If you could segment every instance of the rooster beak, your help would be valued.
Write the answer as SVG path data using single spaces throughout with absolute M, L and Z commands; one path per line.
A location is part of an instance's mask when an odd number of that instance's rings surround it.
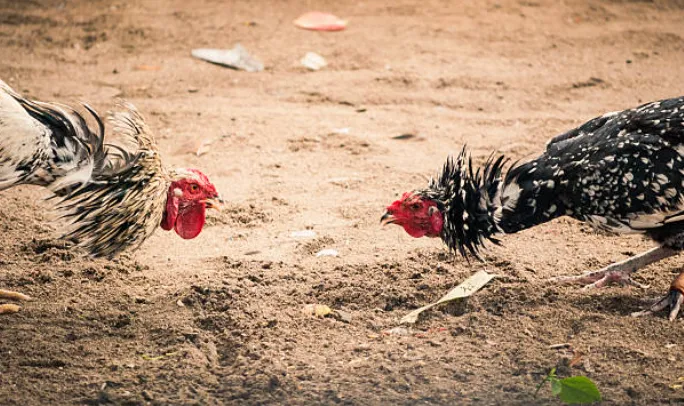
M 385 212 L 383 216 L 381 217 L 380 222 L 382 226 L 386 226 L 385 225 L 394 223 L 396 221 L 396 217 L 389 212 Z
M 221 211 L 223 207 L 224 201 L 220 196 L 215 197 L 217 198 L 211 198 L 204 200 L 205 204 L 208 209 L 214 209 L 218 211 Z

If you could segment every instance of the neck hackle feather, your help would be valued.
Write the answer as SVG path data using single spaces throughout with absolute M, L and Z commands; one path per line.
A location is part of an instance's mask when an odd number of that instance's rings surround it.
M 123 111 L 110 114 L 109 120 L 115 133 L 124 137 L 134 148 L 130 150 L 118 145 L 102 143 L 103 153 L 98 154 L 101 160 L 95 162 L 95 167 L 90 180 L 62 198 L 57 205 L 57 209 L 62 213 L 61 217 L 71 222 L 71 226 L 64 236 L 75 240 L 93 255 L 111 257 L 126 249 L 135 249 L 152 234 L 161 221 L 170 180 L 169 174 L 163 167 L 154 139 L 141 114 L 130 103 L 121 103 Z
M 431 179 L 427 188 L 416 192 L 420 195 L 437 203 L 438 207 L 444 216 L 444 223 L 440 237 L 450 249 L 458 252 L 465 257 L 468 253 L 481 260 L 479 253 L 487 240 L 496 244 L 500 242 L 493 236 L 500 231 L 495 220 L 497 209 L 501 206 L 497 203 L 502 171 L 508 160 L 503 156 L 496 157 L 492 154 L 482 167 L 474 171 L 471 157 L 464 147 L 455 160 L 450 156 L 447 160 L 440 175 L 435 179 Z

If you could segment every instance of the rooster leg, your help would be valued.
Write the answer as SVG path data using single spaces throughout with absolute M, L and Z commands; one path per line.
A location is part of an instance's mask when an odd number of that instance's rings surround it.
M 16 292 L 4 290 L 0 289 L 0 299 L 3 299 L 19 301 L 24 301 L 31 300 L 29 296 Z M 0 314 L 15 313 L 20 310 L 20 306 L 13 304 L 0 304 Z
M 605 267 L 599 270 L 586 273 L 582 275 L 574 276 L 563 276 L 549 279 L 552 282 L 562 284 L 586 284 L 583 289 L 587 290 L 595 288 L 601 288 L 612 282 L 617 282 L 621 284 L 627 284 L 643 288 L 648 287 L 631 279 L 630 275 L 634 272 L 650 264 L 677 254 L 680 251 L 667 247 L 659 246 L 645 252 Z
M 668 307 L 670 308 L 669 319 L 670 321 L 674 321 L 679 314 L 682 304 L 684 304 L 684 272 L 681 272 L 674 280 L 667 295 L 666 295 L 657 301 L 648 309 L 638 312 L 632 313 L 632 316 L 637 317 L 653 314 L 654 313 L 663 310 Z

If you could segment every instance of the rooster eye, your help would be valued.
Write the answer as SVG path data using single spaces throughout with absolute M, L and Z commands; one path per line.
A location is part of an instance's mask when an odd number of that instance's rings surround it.
M 200 187 L 196 184 L 191 184 L 190 186 L 190 190 L 193 192 L 197 192 L 199 188 Z
M 411 209 L 413 210 L 417 210 L 420 209 L 421 206 L 420 203 L 415 203 L 411 205 Z

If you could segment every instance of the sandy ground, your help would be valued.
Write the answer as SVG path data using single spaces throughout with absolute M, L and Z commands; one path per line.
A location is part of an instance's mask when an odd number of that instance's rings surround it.
M 169 164 L 202 168 L 230 202 L 197 239 L 188 242 L 161 230 L 137 252 L 115 261 L 87 260 L 55 239 L 43 190 L 25 186 L 0 193 L 0 287 L 19 290 L 35 297 L 20 313 L 0 319 L 0 405 L 195 404 L 558 404 L 545 388 L 533 399 L 534 386 L 557 364 L 560 376 L 585 375 L 597 382 L 607 404 L 675 404 L 684 401 L 684 389 L 673 387 L 684 374 L 684 321 L 669 323 L 663 315 L 635 320 L 629 316 L 666 290 L 672 277 L 683 269 L 680 257 L 644 269 L 636 278 L 651 288 L 613 287 L 591 293 L 543 284 L 546 277 L 590 271 L 652 246 L 638 238 L 597 235 L 585 225 L 563 218 L 504 239 L 504 247 L 490 249 L 485 265 L 453 257 L 435 240 L 410 238 L 398 226 L 382 229 L 377 224 L 385 206 L 406 190 L 422 186 L 447 155 L 467 143 L 480 162 L 495 148 L 518 160 L 539 152 L 548 138 L 597 115 L 684 93 L 684 3 L 680 1 L 555 1 L 549 0 L 411 1 L 70 1 L 0 1 L 0 77 L 22 92 L 39 100 L 86 101 L 105 113 L 119 97 L 130 100 L 146 114 Z M 479 268 L 502 275 L 467 302 L 433 310 L 405 335 L 386 335 L 406 312 L 436 299 Z M 190 58 L 194 47 L 231 47 L 238 41 L 266 64 L 264 73 L 236 72 Z M 290 21 L 309 9 L 323 9 L 351 20 L 346 32 L 316 33 L 296 29 Z M 349 313 L 350 320 L 308 317 L 300 311 L 306 303 L 320 303 Z M 331 64 L 320 72 L 309 72 L 297 62 L 308 51 L 320 52 Z M 199 157 L 190 152 L 202 141 L 211 141 L 209 152 Z M 337 249 L 341 257 L 316 258 L 314 254 L 324 248 Z M 313 229 L 315 239 L 295 239 L 290 232 Z M 548 348 L 567 341 L 573 350 Z M 417 136 L 400 141 L 392 138 L 407 132 Z M 568 361 L 581 352 L 577 365 Z

